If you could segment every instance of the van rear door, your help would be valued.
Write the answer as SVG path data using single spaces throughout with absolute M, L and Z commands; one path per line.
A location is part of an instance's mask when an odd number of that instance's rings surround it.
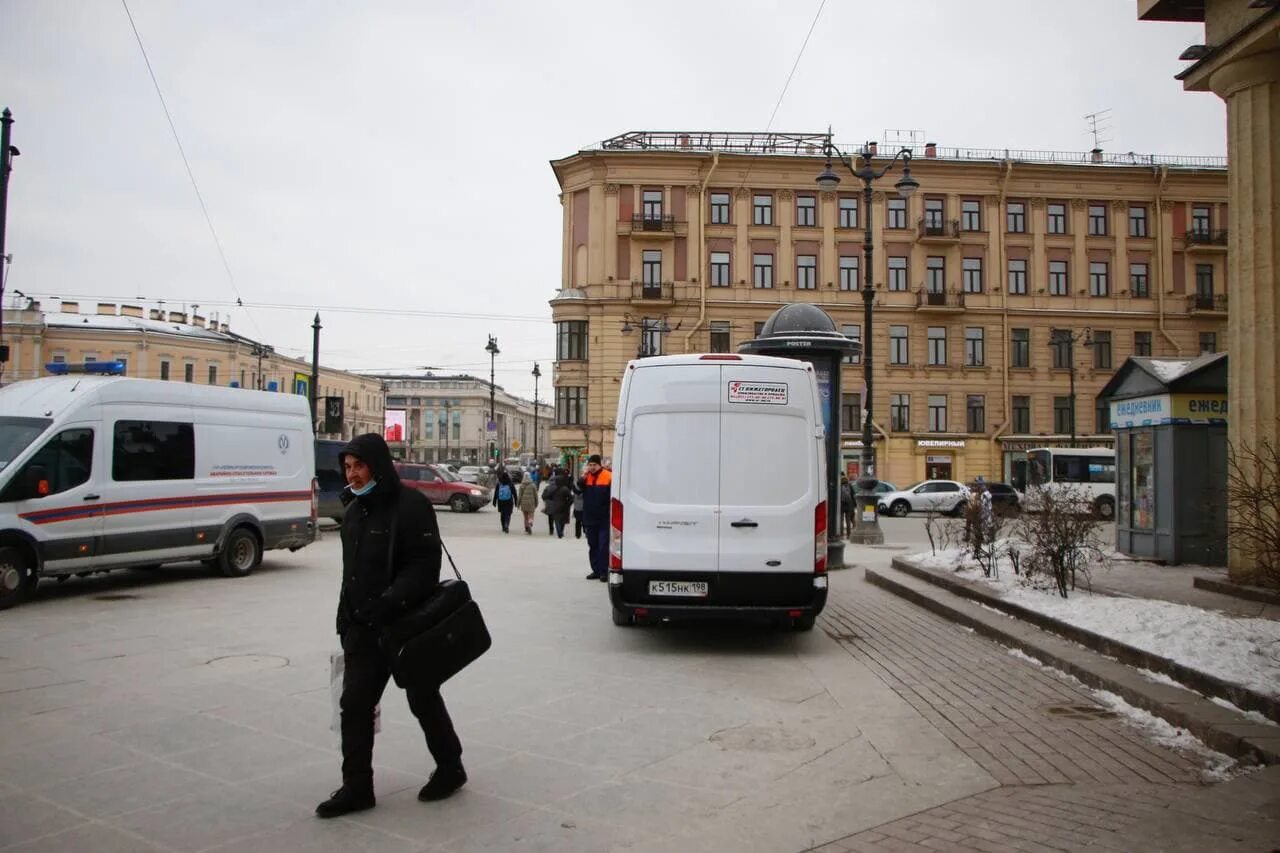
M 721 589 L 732 596 L 744 573 L 794 573 L 797 577 L 796 596 L 809 596 L 815 553 L 814 515 L 826 487 L 820 480 L 821 438 L 819 434 L 813 378 L 801 364 L 795 369 L 725 362 L 722 371 L 720 434 L 720 468 L 719 567 Z M 755 586 L 748 581 L 739 593 L 750 596 Z
M 619 474 L 626 492 L 624 548 L 626 569 L 639 572 L 678 573 L 679 579 L 713 584 L 717 567 L 719 480 L 717 469 L 719 456 L 721 371 L 718 363 L 688 365 L 635 366 L 627 386 L 624 468 Z

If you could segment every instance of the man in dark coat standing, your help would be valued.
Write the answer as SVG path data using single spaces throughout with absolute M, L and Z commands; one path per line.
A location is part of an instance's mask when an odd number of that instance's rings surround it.
M 390 677 L 389 657 L 381 644 L 381 629 L 424 601 L 438 585 L 442 550 L 438 525 L 430 501 L 418 490 L 402 488 L 388 447 L 381 435 L 370 433 L 354 437 L 338 454 L 348 485 L 340 496 L 346 507 L 342 524 L 343 578 L 337 613 L 337 631 L 341 639 L 345 666 L 341 700 L 342 786 L 315 809 L 318 817 L 331 818 L 375 806 L 372 764 L 374 713 Z M 406 689 L 409 706 L 421 726 L 437 768 L 419 794 L 420 801 L 445 799 L 467 782 L 461 760 L 461 746 L 438 688 L 419 687 Z
M 601 455 L 594 454 L 589 457 L 584 474 L 578 481 L 577 488 L 583 497 L 582 522 L 587 536 L 591 571 L 585 578 L 608 581 L 608 562 L 610 542 L 610 525 L 611 471 L 602 467 Z

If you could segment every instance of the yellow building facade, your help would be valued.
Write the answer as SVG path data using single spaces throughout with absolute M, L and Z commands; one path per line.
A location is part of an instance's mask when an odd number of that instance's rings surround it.
M 311 363 L 283 356 L 268 346 L 234 334 L 227 323 L 188 313 L 106 303 L 91 306 L 65 301 L 49 312 L 35 301 L 23 309 L 7 309 L 4 313 L 5 338 L 11 347 L 11 357 L 0 378 L 4 384 L 48 375 L 48 363 L 79 364 L 96 361 L 122 361 L 129 376 L 293 393 L 310 385 Z M 342 431 L 324 433 L 324 417 L 320 417 L 318 437 L 339 439 L 367 432 L 382 432 L 384 391 L 382 380 L 321 366 L 318 377 L 318 396 L 343 398 Z
M 1226 346 L 1227 185 L 1225 159 L 947 149 L 931 144 L 915 147 L 912 171 L 921 189 L 907 200 L 896 196 L 893 172 L 876 185 L 869 217 L 874 248 L 873 413 L 876 476 L 902 485 L 929 477 L 1021 481 L 1027 449 L 1071 443 L 1085 445 L 1108 445 L 1112 437 L 1094 397 L 1128 355 L 1191 357 Z M 626 134 L 553 163 L 563 208 L 562 281 L 552 306 L 557 335 L 553 445 L 610 455 L 620 379 L 627 360 L 642 355 L 738 350 L 776 309 L 797 300 L 817 304 L 850 337 L 863 341 L 862 271 L 865 212 L 861 184 L 845 171 L 840 192 L 819 192 L 815 179 L 824 166 L 822 134 L 639 133 Z M 855 359 L 844 366 L 842 410 L 844 469 L 858 474 L 863 366 Z

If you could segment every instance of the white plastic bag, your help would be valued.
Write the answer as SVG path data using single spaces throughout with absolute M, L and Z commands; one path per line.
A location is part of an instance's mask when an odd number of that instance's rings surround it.
M 331 668 L 330 685 L 332 712 L 330 730 L 341 737 L 341 708 L 340 703 L 343 687 L 343 682 L 345 667 L 345 655 L 340 649 L 331 653 L 330 658 Z M 374 708 L 374 734 L 380 733 L 381 729 L 380 710 L 380 703 Z

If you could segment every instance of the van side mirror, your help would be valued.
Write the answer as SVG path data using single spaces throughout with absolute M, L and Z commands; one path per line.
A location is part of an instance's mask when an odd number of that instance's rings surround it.
M 23 493 L 27 499 L 49 496 L 50 490 L 50 485 L 45 467 L 41 465 L 29 465 L 24 472 Z

